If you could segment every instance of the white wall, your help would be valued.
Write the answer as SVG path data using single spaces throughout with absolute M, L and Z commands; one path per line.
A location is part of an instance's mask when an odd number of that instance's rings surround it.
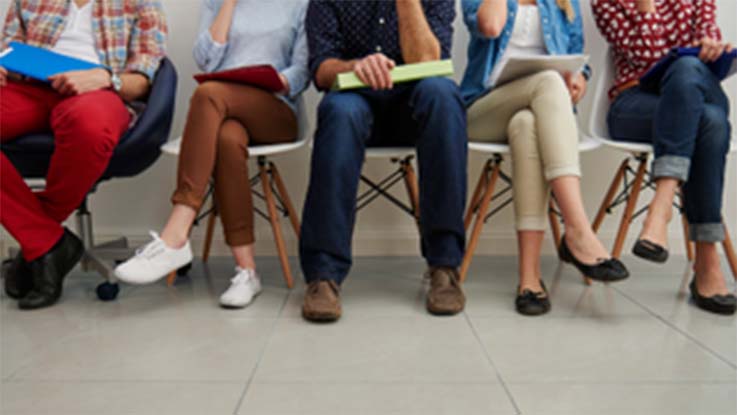
M 176 160 L 163 155 L 156 165 L 139 177 L 105 184 L 91 200 L 98 239 L 123 234 L 138 242 L 146 238 L 148 229 L 159 230 L 170 208 L 169 199 L 175 182 Z M 416 227 L 409 217 L 382 201 L 362 212 L 359 216 L 354 239 L 354 249 L 357 255 L 412 255 L 418 252 Z M 177 66 L 180 76 L 176 115 L 172 137 L 178 136 L 182 131 L 188 105 L 188 98 L 196 85 L 191 78 L 196 69 L 191 57 L 191 49 L 198 25 L 199 0 L 164 0 L 170 28 L 169 55 Z M 583 184 L 586 206 L 593 217 L 615 170 L 623 158 L 621 153 L 609 150 L 600 150 L 582 157 L 584 176 Z M 511 209 L 507 209 L 486 228 L 478 252 L 482 254 L 513 254 L 516 250 Z M 301 208 L 307 184 L 309 155 L 306 149 L 278 160 L 283 175 L 296 205 Z M 737 157 L 732 156 L 729 163 L 725 212 L 732 231 L 737 233 Z M 737 13 L 737 3 L 733 0 L 718 0 L 721 26 L 726 38 L 737 44 L 737 28 L 734 24 Z M 453 50 L 458 80 L 465 69 L 467 33 L 459 16 L 456 22 L 456 33 Z M 593 62 L 598 62 L 605 47 L 594 26 L 589 8 L 586 4 L 583 8 L 586 15 L 587 50 L 592 56 Z M 257 249 L 260 254 L 269 255 L 274 252 L 270 228 L 265 222 L 259 220 L 257 230 Z M 305 96 L 311 125 L 310 130 L 314 129 L 314 112 L 320 96 L 312 88 Z M 469 178 L 470 193 L 484 159 L 473 155 L 470 159 Z M 732 122 L 737 126 L 737 76 L 726 85 L 733 103 Z M 619 221 L 610 216 L 601 231 L 602 237 L 610 244 Z M 387 163 L 372 160 L 365 168 L 369 174 L 378 175 L 388 171 Z M 679 221 L 674 221 L 672 235 L 674 252 L 682 251 Z M 214 248 L 216 255 L 228 252 L 218 231 Z M 581 104 L 581 126 L 587 125 L 589 100 Z M 285 231 L 292 253 L 297 253 L 292 232 L 285 226 Z M 200 246 L 203 231 L 199 228 L 194 234 L 195 246 Z M 0 0 L 0 8 L 5 11 L 10 0 Z M 640 226 L 636 222 L 630 236 L 635 237 Z M 13 243 L 3 233 L 3 241 Z M 401 186 L 397 195 L 403 195 Z M 285 0 L 262 0 L 267 1 L 289 1 Z

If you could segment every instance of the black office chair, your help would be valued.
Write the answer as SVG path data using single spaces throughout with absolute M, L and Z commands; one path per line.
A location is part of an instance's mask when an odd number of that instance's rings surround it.
M 153 164 L 161 154 L 160 148 L 168 139 L 174 114 L 177 83 L 177 74 L 172 62 L 164 58 L 156 74 L 146 106 L 136 123 L 121 139 L 115 150 L 109 165 L 97 185 L 110 179 L 132 177 L 140 174 Z M 90 213 L 86 198 L 77 211 L 78 233 L 85 245 L 86 253 L 81 263 L 85 271 L 93 269 L 105 277 L 106 281 L 97 287 L 97 297 L 104 301 L 110 301 L 116 299 L 119 289 L 113 273 L 114 262 L 128 258 L 132 252 L 125 237 L 99 245 L 94 245 L 91 211 Z M 41 180 L 45 178 L 54 147 L 54 137 L 50 134 L 31 134 L 1 145 L 0 149 L 14 165 L 26 180 Z

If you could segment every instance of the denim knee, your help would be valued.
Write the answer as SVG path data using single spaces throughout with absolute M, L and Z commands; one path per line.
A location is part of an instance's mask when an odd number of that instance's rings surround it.
M 664 80 L 673 78 L 682 82 L 695 82 L 706 76 L 711 76 L 712 74 L 706 64 L 697 57 L 693 56 L 685 56 L 678 59 L 670 65 L 664 77 Z
M 356 93 L 334 92 L 330 92 L 325 95 L 318 107 L 318 116 L 320 123 L 324 122 L 346 124 L 356 127 L 365 127 L 368 122 L 369 124 L 373 114 L 369 104 L 363 97 Z
M 412 107 L 416 108 L 425 104 L 431 104 L 430 110 L 438 110 L 442 111 L 456 109 L 464 111 L 465 107 L 458 87 L 452 79 L 437 77 L 432 78 L 427 78 L 417 82 L 412 93 L 411 103 Z
M 697 149 L 710 157 L 724 157 L 729 152 L 731 141 L 731 128 L 728 116 L 721 108 L 711 105 L 706 105 L 700 121 L 699 135 L 698 139 L 701 143 L 697 143 Z

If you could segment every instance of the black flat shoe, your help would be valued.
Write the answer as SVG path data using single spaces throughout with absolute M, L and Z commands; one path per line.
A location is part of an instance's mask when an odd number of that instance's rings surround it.
M 629 272 L 623 263 L 617 259 L 613 258 L 602 260 L 595 264 L 584 264 L 574 257 L 568 246 L 564 235 L 560 245 L 559 256 L 562 261 L 572 264 L 584 275 L 590 279 L 602 282 L 614 282 L 623 280 L 629 277 Z
M 28 264 L 20 252 L 15 258 L 5 261 L 2 266 L 5 293 L 11 298 L 17 300 L 24 297 L 32 290 L 33 286 L 30 271 Z
M 737 310 L 737 298 L 733 294 L 721 295 L 717 295 L 710 297 L 702 296 L 698 291 L 696 284 L 696 280 L 695 276 L 690 285 L 690 289 L 693 301 L 699 308 L 713 313 L 725 315 L 733 315 Z
M 643 259 L 657 263 L 665 263 L 669 257 L 669 253 L 667 249 L 648 240 L 643 239 L 639 239 L 635 244 L 632 250 L 633 254 Z
M 30 310 L 44 308 L 54 304 L 61 298 L 64 277 L 70 272 L 83 256 L 85 250 L 82 241 L 69 230 L 65 229 L 63 236 L 51 250 L 43 256 L 29 263 L 33 284 L 33 288 L 29 293 L 19 300 L 19 308 L 23 310 Z
M 544 283 L 541 282 L 543 292 L 534 292 L 528 289 L 523 290 L 522 293 L 518 293 L 515 302 L 517 312 L 523 315 L 530 316 L 537 316 L 545 314 L 549 312 L 551 308 L 551 303 L 549 299 L 548 293 Z

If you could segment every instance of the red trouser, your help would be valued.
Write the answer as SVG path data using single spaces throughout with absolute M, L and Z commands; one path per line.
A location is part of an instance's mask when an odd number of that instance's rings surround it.
M 44 191 L 35 193 L 27 186 L 18 172 L 4 154 L 0 154 L 0 223 L 20 244 L 24 258 L 31 261 L 47 253 L 58 241 L 63 233 L 62 223 L 81 203 L 88 192 L 104 172 L 120 138 L 126 131 L 130 120 L 130 116 L 122 100 L 112 91 L 97 91 L 70 97 L 61 95 L 45 85 L 9 81 L 6 86 L 0 88 L 0 141 L 6 142 L 30 133 L 52 132 L 55 138 L 55 150 L 50 162 Z

